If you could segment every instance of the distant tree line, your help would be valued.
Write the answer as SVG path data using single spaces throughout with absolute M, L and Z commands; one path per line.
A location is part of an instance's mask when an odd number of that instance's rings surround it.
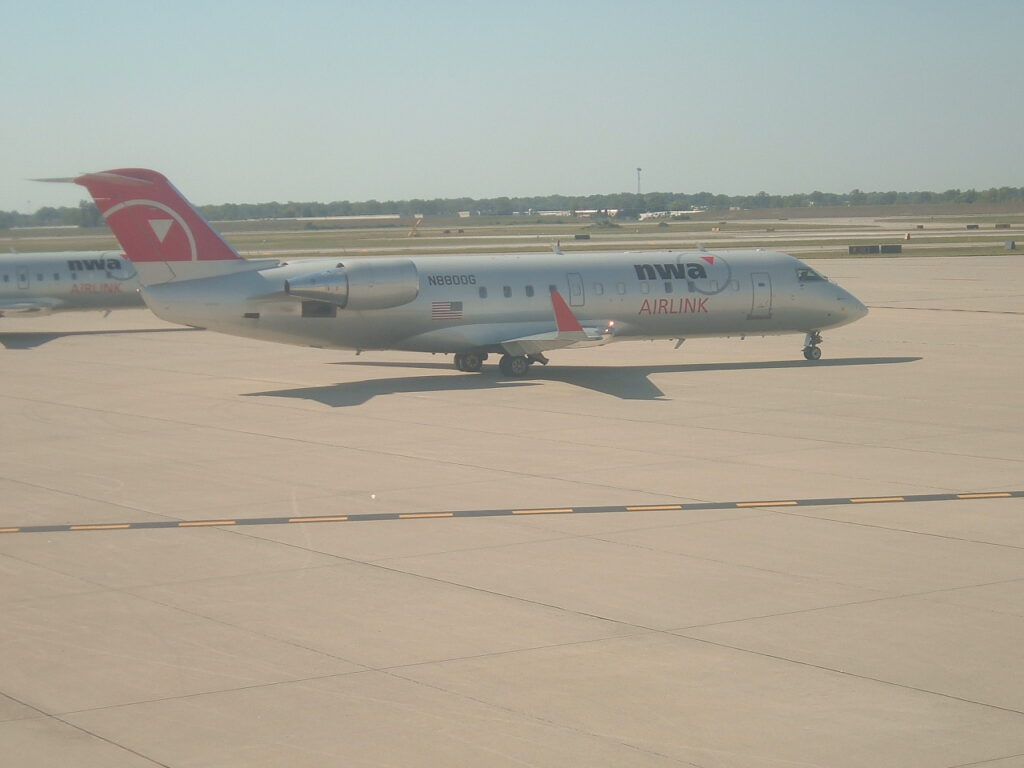
M 23 226 L 69 226 L 88 227 L 99 226 L 102 222 L 102 218 L 94 203 L 82 200 L 77 207 L 43 207 L 31 214 L 23 214 L 12 211 L 0 211 L 0 229 Z
M 618 210 L 619 218 L 634 218 L 643 212 L 703 209 L 713 211 L 738 209 L 798 208 L 812 206 L 879 206 L 903 204 L 1004 204 L 1024 201 L 1024 188 L 1001 187 L 984 190 L 948 190 L 944 192 L 866 192 L 856 189 L 846 193 L 815 192 L 789 195 L 773 195 L 763 191 L 753 195 L 734 196 L 709 193 L 628 193 L 580 196 L 501 197 L 485 199 L 457 198 L 393 201 L 334 202 L 231 204 L 200 206 L 202 214 L 212 221 L 390 214 L 452 217 L 465 210 L 475 215 L 508 216 L 515 214 L 534 214 L 541 211 Z M 44 207 L 31 214 L 0 211 L 0 229 L 21 226 L 97 226 L 103 221 L 93 202 L 82 200 L 77 207 Z

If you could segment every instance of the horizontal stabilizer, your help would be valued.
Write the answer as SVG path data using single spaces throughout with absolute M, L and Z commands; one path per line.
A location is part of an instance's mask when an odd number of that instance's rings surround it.
M 130 176 L 113 172 L 100 172 L 96 173 L 89 173 L 74 177 L 31 179 L 34 181 L 48 183 L 76 183 L 84 186 L 89 182 L 113 183 L 122 186 L 144 186 L 154 184 L 152 180 Z

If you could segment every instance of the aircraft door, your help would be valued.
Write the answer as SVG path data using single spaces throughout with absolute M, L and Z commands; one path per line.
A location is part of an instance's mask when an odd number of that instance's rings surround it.
M 584 284 L 582 277 L 579 273 L 568 273 L 567 277 L 569 286 L 569 302 L 570 306 L 583 306 L 585 302 Z
M 29 270 L 27 266 L 23 265 L 15 265 L 15 270 L 17 278 L 17 284 L 19 289 L 27 290 L 29 287 Z
M 772 287 L 770 274 L 765 272 L 758 272 L 751 275 L 752 289 L 752 309 L 747 319 L 770 319 L 772 307 Z

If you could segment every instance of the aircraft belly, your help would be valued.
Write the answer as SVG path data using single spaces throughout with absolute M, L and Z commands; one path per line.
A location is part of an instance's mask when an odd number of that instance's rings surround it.
M 59 310 L 109 309 L 116 309 L 142 306 L 143 303 L 134 285 L 128 286 L 117 285 L 106 292 L 78 292 L 65 295 Z

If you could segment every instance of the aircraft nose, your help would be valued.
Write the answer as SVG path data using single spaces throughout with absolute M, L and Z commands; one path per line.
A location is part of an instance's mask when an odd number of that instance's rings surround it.
M 856 319 L 862 318 L 868 314 L 869 310 L 867 306 L 850 293 L 848 302 L 850 307 L 849 311 L 853 313 Z
M 860 319 L 868 314 L 868 307 L 852 294 L 843 289 L 839 289 L 839 300 L 842 311 L 846 318 L 846 322 L 852 322 Z

